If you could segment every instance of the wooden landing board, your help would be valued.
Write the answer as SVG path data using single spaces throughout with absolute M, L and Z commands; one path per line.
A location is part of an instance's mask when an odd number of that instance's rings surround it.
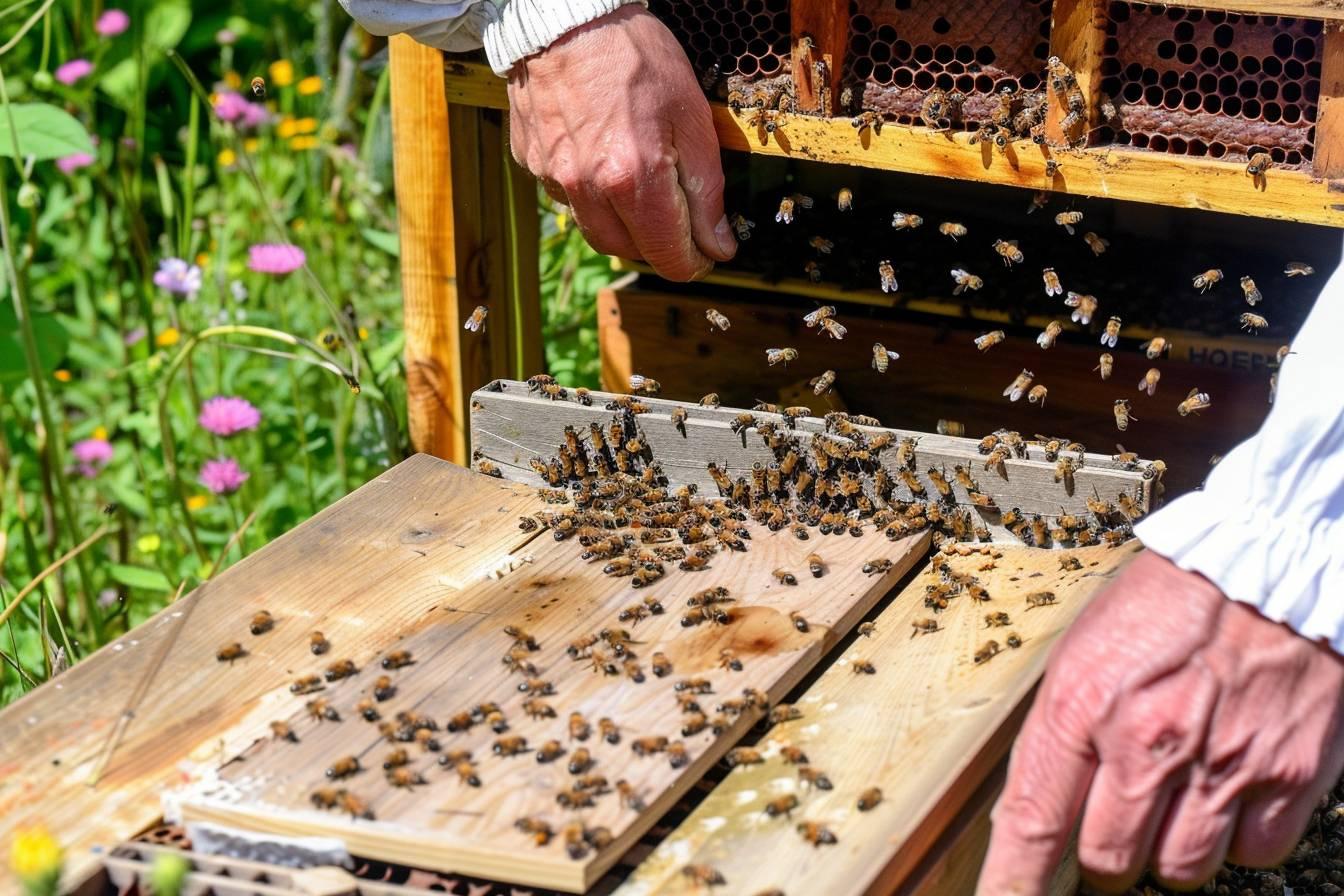
M 736 768 L 629 877 L 617 896 L 692 893 L 681 871 L 688 863 L 710 863 L 726 877 L 725 892 L 750 894 L 777 886 L 790 893 L 889 893 L 899 886 L 1006 753 L 1055 638 L 1071 623 L 1097 589 L 1109 581 L 1140 549 L 1133 543 L 1119 549 L 1091 548 L 1071 552 L 1084 565 L 1081 571 L 1061 572 L 1058 553 L 1006 546 L 993 571 L 977 569 L 989 557 L 949 557 L 953 569 L 978 575 L 993 599 L 980 605 L 961 595 L 938 618 L 943 630 L 911 638 L 911 621 L 932 615 L 923 605 L 925 587 L 938 577 L 927 568 L 877 618 L 872 639 L 856 638 L 841 660 L 828 669 L 797 702 L 803 718 L 774 727 L 759 745 L 767 759 L 763 765 Z M 825 771 L 835 787 L 830 791 L 808 791 L 779 753 L 783 746 L 802 747 L 812 765 Z M 839 839 L 836 845 L 807 847 L 793 827 L 799 821 L 823 821 Z M 1009 631 L 1023 637 L 1020 649 L 1005 649 L 982 666 L 973 664 L 972 655 L 990 637 L 1003 644 Z M 770 799 L 795 793 L 801 803 L 789 819 L 768 817 L 763 810 Z M 1025 594 L 1050 589 L 1058 595 L 1058 605 L 1026 611 Z M 858 812 L 855 798 L 872 785 L 881 788 L 885 799 L 870 812 Z M 1011 615 L 1010 627 L 986 629 L 985 612 L 1003 610 Z M 872 661 L 876 675 L 854 675 L 854 660 Z
M 529 750 L 513 759 L 491 755 L 498 735 L 483 724 L 464 732 L 439 731 L 442 750 L 470 749 L 482 783 L 478 790 L 465 785 L 431 753 L 404 743 L 427 783 L 404 792 L 386 784 L 381 765 L 392 746 L 353 707 L 370 693 L 383 651 L 345 652 L 363 671 L 321 693 L 339 711 L 342 721 L 314 722 L 304 712 L 305 698 L 289 696 L 286 687 L 295 675 L 320 671 L 327 663 L 310 658 L 285 678 L 271 680 L 275 717 L 289 719 L 299 743 L 263 739 L 221 771 L 219 783 L 200 786 L 182 797 L 185 820 L 204 820 L 286 835 L 328 835 L 342 838 L 353 852 L 405 864 L 575 892 L 591 886 L 758 718 L 759 712 L 742 714 L 717 738 L 710 730 L 684 736 L 673 683 L 698 676 L 713 681 L 713 692 L 699 699 L 711 718 L 717 704 L 753 686 L 777 701 L 795 685 L 928 550 L 927 532 L 892 544 L 880 533 L 805 543 L 755 525 L 747 552 L 717 554 L 707 571 L 677 571 L 642 591 L 579 558 L 580 545 L 545 535 L 528 545 L 528 562 L 497 581 L 475 586 L 432 613 L 404 619 L 397 648 L 411 651 L 416 663 L 392 673 L 397 693 L 379 707 L 386 720 L 402 709 L 429 715 L 443 728 L 450 717 L 486 700 L 500 704 L 511 735 L 525 736 Z M 570 712 L 581 712 L 595 731 L 585 742 L 595 761 L 588 773 L 631 782 L 648 807 L 640 813 L 627 808 L 615 792 L 598 797 L 594 808 L 575 813 L 558 807 L 555 796 L 575 780 L 565 765 L 581 743 L 567 735 Z M 645 682 L 601 674 L 586 660 L 567 657 L 566 645 L 609 626 L 631 627 Z M 531 658 L 557 693 L 540 698 L 557 712 L 556 719 L 527 719 L 517 687 L 523 679 L 500 664 L 512 641 L 502 631 L 507 624 L 522 627 L 541 643 Z M 542 849 L 513 827 L 521 816 L 541 816 L 558 832 L 569 820 L 610 829 L 611 846 L 577 860 L 568 857 L 559 837 Z M 374 821 L 314 809 L 308 801 L 315 788 L 331 785 L 324 771 L 340 756 L 353 754 L 365 769 L 341 784 L 368 802 Z M 689 595 L 723 585 L 737 598 L 731 623 L 687 628 L 680 624 Z M 636 738 L 659 735 L 685 744 L 691 762 L 677 770 L 663 754 L 640 758 L 631 750 Z M 647 594 L 661 599 L 667 612 L 634 624 L 618 622 L 617 613 Z M 567 753 L 557 762 L 542 764 L 534 755 L 548 739 L 559 739 Z M 601 717 L 612 718 L 622 731 L 619 744 L 606 744 L 595 732 Z M 822 578 L 809 576 L 804 557 L 820 549 L 828 567 Z M 891 558 L 893 570 L 872 577 L 860 571 L 865 560 Z M 672 675 L 654 677 L 650 657 L 659 650 L 673 663 Z M 744 665 L 740 672 L 719 667 L 721 650 L 732 649 Z M 796 586 L 782 585 L 771 576 L 779 566 L 796 572 Z M 805 616 L 809 630 L 799 632 L 788 616 L 795 609 Z
M 325 631 L 335 654 L 368 655 L 386 649 L 404 626 L 422 618 L 439 618 L 467 587 L 508 562 L 512 552 L 536 537 L 518 532 L 517 517 L 543 506 L 531 489 L 484 477 L 427 456 L 416 456 L 393 468 L 242 561 L 63 674 L 0 711 L 0 843 L 8 843 L 16 830 L 41 823 L 53 831 L 66 851 L 66 882 L 73 885 L 95 871 L 104 851 L 138 834 L 159 819 L 164 789 L 206 773 L 263 735 L 271 718 L 291 703 L 275 694 L 277 683 L 314 663 L 308 645 L 312 630 Z M 95 787 L 88 783 L 123 712 L 135 713 Z M 247 630 L 251 615 L 267 608 L 278 620 L 272 632 L 255 638 Z M 230 667 L 214 660 L 217 648 L 237 640 L 251 653 Z M 127 699 L 149 674 L 144 698 L 132 708 Z
M 1029 446 L 1027 458 L 1007 460 L 1004 476 L 984 469 L 984 457 L 977 449 L 978 439 L 957 438 L 907 430 L 862 428 L 869 433 L 885 431 L 919 440 L 916 458 L 917 475 L 928 496 L 937 493 L 925 470 L 944 467 L 950 479 L 955 465 L 968 465 L 983 492 L 994 497 L 998 508 L 1055 516 L 1064 511 L 1087 514 L 1086 499 L 1096 491 L 1111 501 L 1122 491 L 1149 507 L 1151 484 L 1140 472 L 1122 469 L 1109 455 L 1086 454 L 1084 466 L 1076 473 L 1071 495 L 1063 483 L 1055 481 L 1055 464 L 1044 460 L 1041 448 Z M 572 400 L 552 401 L 529 391 L 525 383 L 499 380 L 474 394 L 472 404 L 472 448 L 505 470 L 508 478 L 544 485 L 528 464 L 535 457 L 550 459 L 562 442 L 566 424 L 586 432 L 591 422 L 607 423 L 612 414 L 603 407 L 613 396 L 594 391 L 590 408 Z M 695 483 L 705 494 L 718 494 L 705 466 L 709 459 L 724 465 L 731 476 L 749 475 L 754 462 L 770 463 L 776 459 L 753 429 L 744 437 L 731 431 L 730 424 L 743 410 L 739 408 L 710 408 L 646 398 L 652 412 L 638 416 L 647 441 L 673 484 Z M 975 510 L 989 523 L 997 522 L 998 513 L 974 506 L 963 487 L 953 483 L 956 504 Z M 798 420 L 796 430 L 806 438 L 823 431 L 823 420 L 813 417 Z M 674 407 L 688 407 L 686 436 L 674 427 L 669 416 Z M 902 500 L 911 500 L 910 488 L 898 481 L 896 495 Z M 894 450 L 882 454 L 883 463 L 895 474 Z M 826 412 L 824 399 L 808 395 L 818 414 Z M 757 419 L 781 421 L 780 415 L 752 412 Z

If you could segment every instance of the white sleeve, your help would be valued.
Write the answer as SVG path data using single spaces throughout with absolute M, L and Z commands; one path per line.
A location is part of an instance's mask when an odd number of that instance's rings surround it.
M 503 77 L 520 60 L 543 50 L 565 33 L 631 3 L 647 4 L 646 0 L 341 0 L 342 6 L 369 32 L 379 35 L 404 33 L 423 43 L 443 50 L 458 52 L 484 47 L 493 70 Z
M 1307 638 L 1325 640 L 1338 652 L 1344 653 L 1344 352 L 1338 342 L 1344 331 L 1344 269 L 1342 265 L 1328 281 L 1280 370 L 1275 404 L 1259 432 L 1228 454 L 1211 472 L 1203 490 L 1184 495 L 1139 524 L 1134 531 L 1146 546 L 1186 570 L 1199 572 L 1216 584 L 1228 597 L 1256 606 L 1267 618 L 1286 624 Z

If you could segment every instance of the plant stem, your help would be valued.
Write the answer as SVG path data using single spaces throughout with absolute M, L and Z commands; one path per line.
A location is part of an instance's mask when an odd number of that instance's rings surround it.
M 110 529 L 109 524 L 104 524 L 77 546 L 71 549 L 44 569 L 22 589 L 18 593 L 11 603 L 0 613 L 0 623 L 4 623 L 20 605 L 25 597 L 37 588 L 45 578 L 54 573 L 70 560 L 79 556 L 85 550 L 105 535 Z

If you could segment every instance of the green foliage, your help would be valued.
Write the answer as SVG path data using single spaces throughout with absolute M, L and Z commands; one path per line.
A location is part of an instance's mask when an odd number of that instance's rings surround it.
M 541 250 L 541 290 L 543 334 L 549 373 L 568 385 L 596 388 L 599 384 L 600 369 L 597 345 L 596 316 L 596 293 L 612 279 L 610 260 L 591 249 L 563 209 L 553 205 L 541 194 L 544 210 Z
M 0 114 L 0 157 L 13 158 L 30 157 L 36 161 L 46 161 L 79 153 L 92 154 L 95 149 L 84 126 L 70 114 L 49 103 L 10 103 L 7 114 Z

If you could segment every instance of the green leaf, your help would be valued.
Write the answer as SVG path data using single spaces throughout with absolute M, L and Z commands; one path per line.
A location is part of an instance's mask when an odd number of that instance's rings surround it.
M 112 564 L 107 567 L 110 576 L 119 583 L 134 588 L 150 591 L 170 592 L 172 587 L 164 574 L 158 570 L 123 564 Z
M 399 257 L 399 236 L 395 233 L 377 230 L 372 228 L 364 228 L 360 232 L 366 240 L 375 247 L 395 257 Z
M 15 143 L 10 129 L 11 119 L 17 132 L 20 157 L 32 156 L 39 160 L 50 160 L 78 153 L 94 155 L 94 147 L 85 128 L 72 115 L 53 105 L 41 103 L 10 103 L 8 115 L 0 108 L 0 157 L 15 157 Z
M 163 50 L 175 48 L 182 39 L 190 26 L 192 17 L 191 5 L 185 2 L 159 2 L 152 7 L 146 19 L 144 33 L 148 42 L 153 46 Z
M 10 385 L 26 380 L 29 376 L 16 314 L 11 304 L 0 305 L 0 385 Z M 33 315 L 32 321 L 38 352 L 40 371 L 42 375 L 49 376 L 65 356 L 69 345 L 69 335 L 65 328 L 55 316 L 38 312 Z

